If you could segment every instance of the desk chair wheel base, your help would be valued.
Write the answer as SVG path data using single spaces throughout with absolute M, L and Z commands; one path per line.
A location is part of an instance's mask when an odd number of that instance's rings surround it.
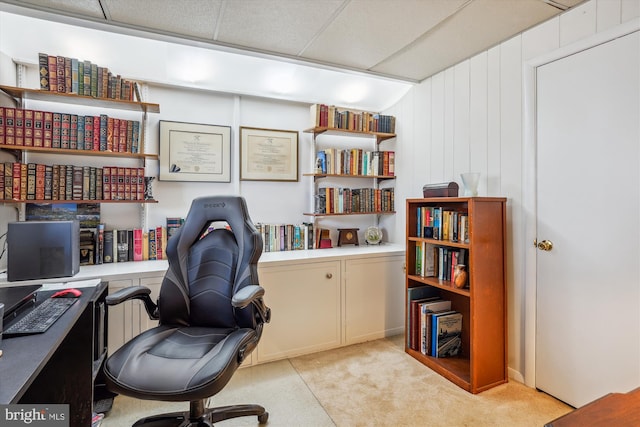
M 143 418 L 134 423 L 132 427 L 211 427 L 217 422 L 233 418 L 256 415 L 258 419 L 259 424 L 267 424 L 269 415 L 263 406 L 252 404 L 244 405 L 232 405 L 205 409 L 203 414 L 196 408 L 196 413 L 190 416 L 190 412 L 178 412 L 161 414 Z

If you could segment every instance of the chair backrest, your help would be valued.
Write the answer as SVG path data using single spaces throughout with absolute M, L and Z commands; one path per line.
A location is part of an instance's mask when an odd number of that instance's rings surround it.
M 256 328 L 258 320 L 251 305 L 241 310 L 232 308 L 230 297 L 240 289 L 248 284 L 258 284 L 257 263 L 262 251 L 262 238 L 250 218 L 244 198 L 237 196 L 212 196 L 194 199 L 184 223 L 168 241 L 167 252 L 169 267 L 161 285 L 158 307 L 161 324 L 190 326 L 241 327 Z M 225 222 L 230 227 L 207 232 L 211 222 Z

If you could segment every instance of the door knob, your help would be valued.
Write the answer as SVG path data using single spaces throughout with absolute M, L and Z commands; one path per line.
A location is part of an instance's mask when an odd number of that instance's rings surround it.
M 543 241 L 537 243 L 538 250 L 539 249 L 545 251 L 551 251 L 553 247 L 553 243 L 552 242 L 547 240 L 543 240 Z

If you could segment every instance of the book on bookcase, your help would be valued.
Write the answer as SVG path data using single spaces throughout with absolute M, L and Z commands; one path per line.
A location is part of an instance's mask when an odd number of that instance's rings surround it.
M 460 353 L 462 345 L 461 335 L 462 331 L 462 314 L 458 312 L 447 312 L 443 313 L 434 313 L 432 316 L 432 345 L 429 353 L 431 356 L 440 358 L 457 356 Z

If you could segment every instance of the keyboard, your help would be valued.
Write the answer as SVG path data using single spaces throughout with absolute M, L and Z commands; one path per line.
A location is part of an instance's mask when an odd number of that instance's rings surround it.
M 48 298 L 39 305 L 36 306 L 22 318 L 12 325 L 3 331 L 3 335 L 7 337 L 43 333 L 58 319 L 65 313 L 68 308 L 76 302 L 76 298 Z

